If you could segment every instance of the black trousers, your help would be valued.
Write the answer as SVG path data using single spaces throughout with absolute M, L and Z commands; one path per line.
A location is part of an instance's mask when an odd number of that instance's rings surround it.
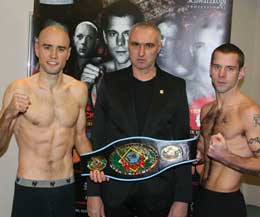
M 245 217 L 247 216 L 245 203 L 244 198 L 241 192 L 239 191 L 227 193 L 217 192 L 211 191 L 200 187 L 197 197 L 197 199 L 195 202 L 194 217 Z
M 156 185 L 152 188 L 148 185 L 149 180 L 147 180 L 142 183 L 138 182 L 134 183 L 117 183 L 117 188 L 108 188 L 104 187 L 106 194 L 103 194 L 103 199 L 105 210 L 106 217 L 161 217 L 167 217 L 174 198 L 172 190 L 172 186 L 168 186 L 163 184 L 163 183 Z M 125 185 L 125 184 L 129 186 L 126 188 L 120 185 Z M 124 192 L 123 197 L 121 192 Z
M 59 187 L 45 188 L 27 187 L 15 184 L 15 190 L 13 204 L 12 213 L 12 217 L 75 217 L 74 198 L 74 192 L 75 190 L 74 183 L 70 184 Z

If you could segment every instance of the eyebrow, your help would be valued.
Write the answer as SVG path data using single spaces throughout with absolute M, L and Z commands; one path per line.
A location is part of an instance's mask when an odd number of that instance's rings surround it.
M 151 42 L 141 43 L 137 41 L 131 41 L 130 44 L 135 45 L 145 45 L 143 46 L 151 45 L 155 45 L 155 43 Z
M 217 63 L 213 63 L 210 65 L 215 66 L 228 67 L 230 67 L 235 68 L 239 66 L 235 65 L 224 65 L 224 66 Z
M 53 46 L 55 45 L 45 43 L 41 45 L 44 46 L 54 47 L 56 46 Z M 56 47 L 59 48 L 67 49 L 67 47 L 65 46 L 59 45 L 57 46 Z

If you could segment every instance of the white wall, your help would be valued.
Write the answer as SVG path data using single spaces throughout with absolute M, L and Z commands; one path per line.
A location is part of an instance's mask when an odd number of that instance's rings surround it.
M 242 90 L 245 92 L 259 103 L 260 103 L 260 93 L 259 89 L 260 75 L 259 71 L 260 69 L 260 16 L 260 0 L 252 0 L 248 1 L 238 0 L 233 0 L 233 13 L 232 22 L 231 41 L 238 45 L 245 53 L 246 59 L 247 72 L 245 80 L 242 86 Z
M 2 99 L 4 91 L 9 83 L 12 81 L 26 76 L 27 64 L 28 33 L 29 11 L 33 10 L 33 0 L 1 0 L 0 5 L 0 25 L 1 29 L 0 52 L 1 67 L 0 92 L 0 100 Z M 242 89 L 259 103 L 260 103 L 260 92 L 258 87 L 260 82 L 260 53 L 260 0 L 252 0 L 248 1 L 242 0 L 234 0 L 233 16 L 231 41 L 241 47 L 245 52 L 247 58 L 246 62 L 248 66 L 248 73 L 244 83 Z M 14 181 L 17 163 L 17 148 L 14 139 L 11 142 L 8 150 L 4 156 L 0 157 L 0 171 L 1 175 L 0 188 L 0 217 L 6 217 L 10 216 L 13 192 Z M 247 201 L 251 204 L 256 204 L 260 202 L 258 191 L 260 183 L 259 178 L 253 178 L 254 185 L 244 185 L 243 190 L 246 196 Z M 246 182 L 251 183 L 247 178 Z
M 14 80 L 27 76 L 27 51 L 28 27 L 29 11 L 32 11 L 33 7 L 33 0 L 0 0 L 0 26 L 1 30 L 0 49 L 0 63 L 1 67 L 0 78 L 0 98 L 1 102 L 4 91 L 9 83 Z M 12 203 L 13 189 L 17 164 L 17 148 L 14 138 L 11 142 L 7 151 L 0 159 L 0 172 L 1 176 L 0 183 L 0 217 L 9 217 Z

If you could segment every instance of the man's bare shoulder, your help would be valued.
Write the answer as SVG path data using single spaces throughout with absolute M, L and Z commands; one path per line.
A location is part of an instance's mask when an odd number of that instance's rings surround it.
M 214 101 L 212 101 L 204 105 L 201 109 L 200 114 L 201 120 L 206 116 L 211 109 L 215 103 L 215 99 Z
M 88 89 L 86 84 L 68 75 L 64 74 L 63 77 L 64 84 L 70 91 L 75 97 L 77 99 L 80 101 L 83 100 L 84 102 L 86 98 L 87 100 L 88 93 Z
M 85 90 L 86 88 L 86 84 L 82 82 L 81 81 L 76 79 L 71 76 L 64 74 L 63 77 L 64 86 L 65 84 L 67 87 L 81 90 Z
M 30 90 L 29 86 L 28 84 L 31 78 L 29 77 L 26 78 L 17 80 L 16 80 L 9 84 L 4 93 L 3 102 L 3 108 L 4 108 L 9 104 L 12 99 L 13 95 L 17 93 L 20 94 L 28 95 Z
M 26 77 L 28 78 L 25 78 L 13 81 L 7 88 L 6 91 L 6 93 L 11 93 L 13 92 L 25 94 L 27 93 L 29 88 L 29 84 L 31 83 L 31 77 Z
M 252 124 L 251 119 L 253 122 L 260 119 L 260 108 L 258 104 L 253 100 L 250 98 L 246 96 L 244 96 L 239 105 L 239 115 L 243 122 L 246 123 L 251 122 Z

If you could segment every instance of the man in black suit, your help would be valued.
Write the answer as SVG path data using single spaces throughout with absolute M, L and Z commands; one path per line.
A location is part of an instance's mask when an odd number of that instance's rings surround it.
M 95 110 L 93 134 L 93 148 L 97 149 L 117 139 L 132 136 L 147 136 L 159 139 L 184 139 L 188 138 L 189 130 L 189 120 L 188 107 L 184 80 L 173 76 L 163 71 L 154 64 L 161 47 L 161 39 L 159 29 L 152 23 L 145 22 L 134 25 L 130 32 L 128 46 L 132 65 L 128 68 L 105 75 L 104 79 L 101 84 Z M 191 171 L 190 164 L 176 167 L 148 180 L 136 182 L 120 182 L 112 180 L 108 182 L 98 183 L 89 182 L 87 191 L 88 197 L 88 213 L 90 217 L 98 216 L 115 217 L 186 217 L 188 204 L 191 199 Z

